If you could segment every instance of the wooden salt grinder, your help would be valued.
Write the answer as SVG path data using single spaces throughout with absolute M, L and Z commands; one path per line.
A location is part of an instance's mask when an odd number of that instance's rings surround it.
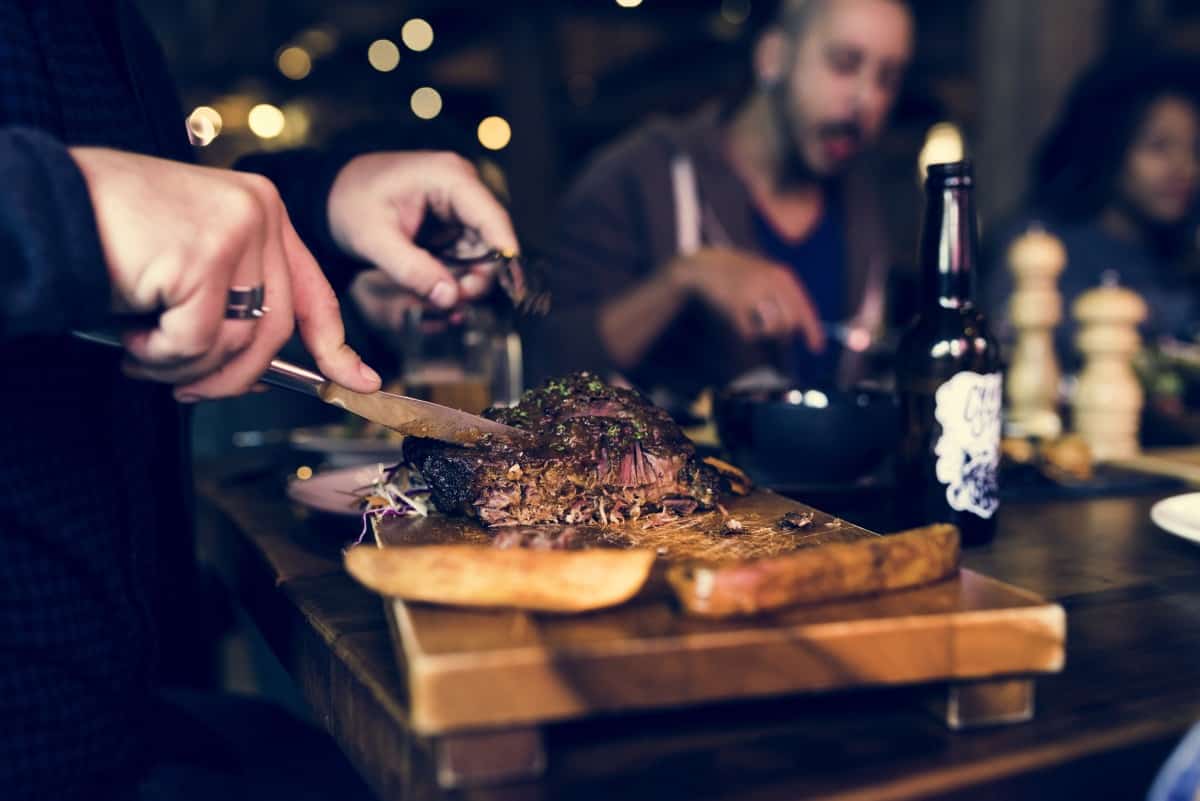
M 1066 263 L 1066 251 L 1059 239 L 1039 228 L 1033 228 L 1013 242 L 1007 253 L 1008 267 L 1014 279 L 1014 291 L 1008 305 L 1009 317 L 1017 338 L 1006 380 L 1009 422 L 1023 434 L 1052 439 L 1061 433 L 1062 424 L 1057 409 L 1058 390 L 1061 374 L 1054 347 L 1053 330 L 1062 317 L 1062 300 L 1057 288 L 1057 280 Z
M 1147 305 L 1136 292 L 1117 286 L 1103 286 L 1081 294 L 1073 305 L 1073 314 L 1079 325 L 1075 343 L 1085 360 L 1073 397 L 1074 428 L 1088 444 L 1095 459 L 1101 461 L 1130 457 L 1137 455 L 1140 414 L 1144 400 L 1143 391 L 1131 364 L 1142 342 L 1136 326 L 1147 317 Z

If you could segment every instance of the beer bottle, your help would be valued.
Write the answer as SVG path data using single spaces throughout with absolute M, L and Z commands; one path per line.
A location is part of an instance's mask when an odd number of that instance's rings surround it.
M 971 285 L 978 249 L 971 163 L 962 162 L 929 165 L 925 185 L 926 203 L 918 254 L 922 275 L 922 298 L 917 318 L 901 340 L 897 358 L 897 385 L 902 409 L 904 430 L 897 466 L 897 513 L 910 526 L 946 521 L 958 525 L 964 545 L 984 543 L 994 538 L 998 500 L 997 476 L 1001 430 L 1002 376 L 998 348 L 972 298 Z

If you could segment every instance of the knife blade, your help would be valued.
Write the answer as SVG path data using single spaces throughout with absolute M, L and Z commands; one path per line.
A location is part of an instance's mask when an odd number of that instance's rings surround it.
M 261 379 L 263 383 L 311 396 L 407 436 L 430 438 L 462 445 L 474 445 L 487 434 L 514 439 L 526 437 L 525 431 L 453 408 L 414 398 L 382 391 L 359 393 L 336 384 L 319 373 L 277 358 L 271 362 Z M 110 332 L 75 331 L 74 335 L 85 340 L 112 347 L 121 347 L 120 339 Z
M 474 445 L 487 434 L 513 439 L 524 437 L 525 432 L 507 425 L 456 409 L 427 401 L 388 392 L 359 393 L 322 378 L 322 383 L 317 387 L 316 394 L 323 401 L 408 436 L 427 438 L 463 445 Z M 272 364 L 263 378 L 264 382 L 282 386 L 283 382 L 272 380 L 279 376 L 279 369 L 296 369 L 294 364 Z

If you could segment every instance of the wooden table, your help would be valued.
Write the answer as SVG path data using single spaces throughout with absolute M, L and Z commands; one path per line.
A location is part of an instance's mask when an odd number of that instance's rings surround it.
M 1066 672 L 1040 681 L 1036 719 L 1027 725 L 953 734 L 924 709 L 918 689 L 894 689 L 721 705 L 552 725 L 546 729 L 547 775 L 538 782 L 448 793 L 438 790 L 429 744 L 407 732 L 404 692 L 380 600 L 354 584 L 340 569 L 339 548 L 358 533 L 356 521 L 303 516 L 283 496 L 282 468 L 227 462 L 201 472 L 201 530 L 205 547 L 331 734 L 381 799 L 455 798 L 486 799 L 841 799 L 1142 798 L 1155 771 L 1188 726 L 1200 716 L 1200 548 L 1153 527 L 1147 513 L 1156 496 L 1006 506 L 995 544 L 966 554 L 965 565 L 1060 601 L 1068 613 L 1068 651 Z

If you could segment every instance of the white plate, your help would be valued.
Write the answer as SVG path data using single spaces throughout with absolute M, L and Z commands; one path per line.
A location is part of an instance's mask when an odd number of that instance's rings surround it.
M 292 500 L 308 508 L 332 514 L 358 516 L 362 514 L 356 492 L 374 481 L 380 464 L 387 468 L 393 463 L 373 463 L 366 465 L 357 465 L 319 472 L 306 480 L 293 478 L 288 482 L 287 493 Z
M 1152 521 L 1166 531 L 1189 540 L 1200 542 L 1200 491 L 1171 497 L 1158 502 L 1151 508 L 1150 515 Z
M 348 435 L 344 426 L 332 425 L 296 429 L 289 433 L 289 444 L 296 450 L 321 454 L 332 465 L 338 466 L 380 461 L 395 464 L 401 460 L 402 444 L 399 442 L 373 438 L 356 437 Z

